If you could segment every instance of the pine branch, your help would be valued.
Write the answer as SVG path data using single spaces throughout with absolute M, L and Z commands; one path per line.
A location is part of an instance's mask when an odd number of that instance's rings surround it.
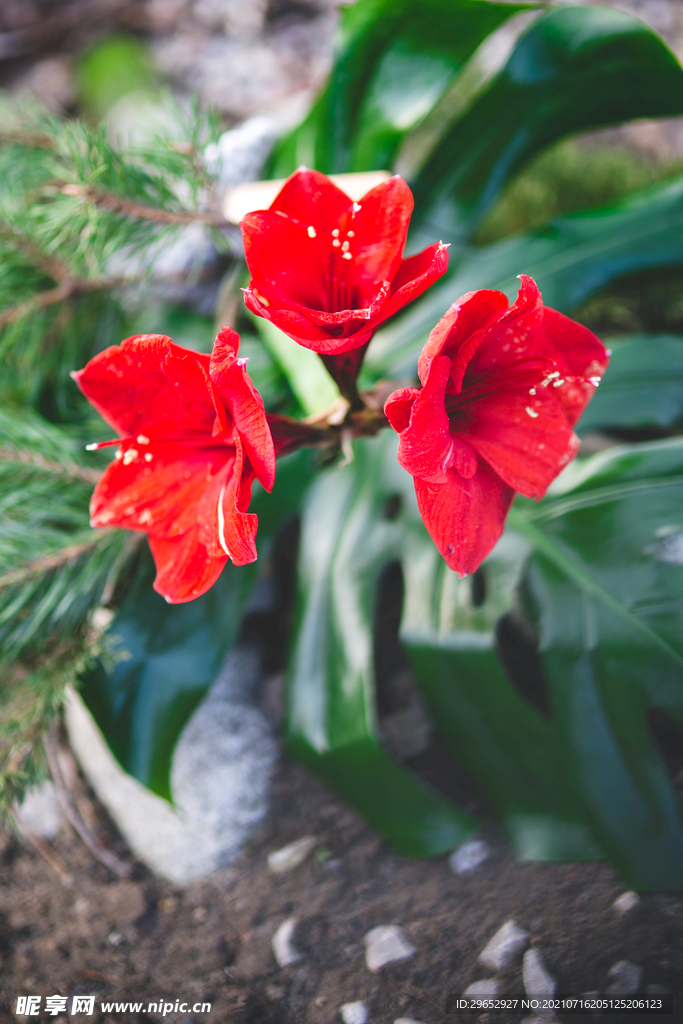
M 100 470 L 86 468 L 70 461 L 62 463 L 49 460 L 37 452 L 22 452 L 0 446 L 0 461 L 9 462 L 13 461 L 32 466 L 56 475 L 65 475 L 89 483 L 96 484 L 101 476 Z
M 186 211 L 172 211 L 144 205 L 119 197 L 113 194 L 99 191 L 93 187 L 67 184 L 61 189 L 64 195 L 83 198 L 107 210 L 140 220 L 156 222 L 171 225 L 184 225 L 194 223 L 202 223 L 216 227 L 227 226 L 231 223 L 220 214 Z
M 87 280 L 71 279 L 65 281 L 56 287 L 42 292 L 0 313 L 0 330 L 7 325 L 24 318 L 39 310 L 62 302 L 77 295 L 89 292 L 112 290 L 128 283 L 123 277 Z
M 0 591 L 6 588 L 23 582 L 33 577 L 67 565 L 97 547 L 104 533 L 112 532 L 109 527 L 102 530 L 98 530 L 91 540 L 67 546 L 61 549 L 58 553 L 41 557 L 22 568 L 8 572 L 0 576 Z

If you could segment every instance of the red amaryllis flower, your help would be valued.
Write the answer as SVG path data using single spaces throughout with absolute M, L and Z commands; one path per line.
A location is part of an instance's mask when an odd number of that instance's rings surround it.
M 578 450 L 578 440 L 572 429 L 591 397 L 609 360 L 603 344 L 586 328 L 544 305 L 534 280 L 522 275 L 520 293 L 511 308 L 502 292 L 487 290 L 468 293 L 458 300 L 433 329 L 419 359 L 418 372 L 423 388 L 405 388 L 391 394 L 384 408 L 392 427 L 400 434 L 398 461 L 413 476 L 420 512 L 428 532 L 451 569 L 463 575 L 475 571 L 499 538 L 515 491 L 537 500 Z
M 429 287 L 447 268 L 447 247 L 440 242 L 409 258 L 401 259 L 414 200 L 406 183 L 398 175 L 367 192 L 357 204 L 321 173 L 301 168 L 289 178 L 269 209 L 248 214 L 241 223 L 246 259 L 252 277 L 244 298 L 249 309 L 272 322 L 300 344 L 325 356 L 337 356 L 365 346 L 378 326 Z
M 120 436 L 116 456 L 96 486 L 90 506 L 92 527 L 115 526 L 146 532 L 157 569 L 154 588 L 172 604 L 192 600 L 207 591 L 217 579 L 229 557 L 238 566 L 256 560 L 257 515 L 247 513 L 254 476 L 270 491 L 275 478 L 275 452 L 262 401 L 245 370 L 246 360 L 237 358 L 240 337 L 230 328 L 220 330 L 211 357 L 176 345 L 163 335 L 140 335 L 104 350 L 73 376 L 87 398 Z

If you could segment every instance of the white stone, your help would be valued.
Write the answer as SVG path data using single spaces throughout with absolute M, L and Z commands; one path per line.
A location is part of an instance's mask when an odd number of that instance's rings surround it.
M 296 948 L 293 943 L 293 936 L 297 923 L 297 918 L 287 918 L 277 929 L 272 938 L 271 943 L 274 956 L 279 967 L 283 968 L 297 962 L 302 959 L 302 955 Z
M 413 1018 L 399 1018 L 394 1021 L 394 1024 L 421 1024 L 423 1023 L 418 1021 Z
M 553 996 L 556 990 L 556 981 L 547 971 L 540 954 L 537 949 L 530 949 L 525 952 L 523 960 L 523 981 L 526 993 L 530 996 Z
M 280 849 L 269 854 L 267 860 L 269 870 L 275 874 L 283 874 L 293 869 L 302 863 L 317 843 L 317 836 L 307 835 Z
M 635 891 L 626 891 L 616 898 L 612 904 L 613 908 L 619 915 L 623 915 L 636 907 L 640 902 L 640 897 Z
M 638 993 L 643 973 L 643 968 L 628 961 L 624 960 L 615 963 L 609 970 L 607 976 L 612 982 L 605 989 L 605 993 L 611 995 L 626 996 Z
M 491 998 L 499 995 L 500 983 L 497 978 L 490 978 L 488 979 L 480 979 L 471 983 L 463 993 L 464 996 L 475 998 Z
M 222 192 L 241 183 L 257 180 L 263 165 L 278 135 L 278 127 L 272 117 L 257 114 L 222 134 L 217 143 L 210 143 L 205 150 L 204 157 L 207 168 L 219 181 L 219 186 Z
M 50 842 L 56 837 L 63 818 L 54 784 L 48 780 L 40 784 L 29 788 L 26 792 L 22 803 L 16 813 L 17 823 L 22 831 L 36 834 Z
M 458 875 L 464 875 L 470 873 L 487 860 L 491 852 L 489 845 L 483 840 L 472 839 L 465 842 L 450 855 L 448 863 L 452 871 Z
M 356 1001 L 348 1003 L 342 1005 L 339 1009 L 344 1024 L 366 1024 L 368 1017 L 368 1012 L 366 1004 L 362 1001 Z
M 514 920 L 507 920 L 489 941 L 478 958 L 480 962 L 493 971 L 498 972 L 504 970 L 527 945 L 529 941 L 529 933 L 519 927 Z
M 235 860 L 267 812 L 271 776 L 277 752 L 270 726 L 264 714 L 249 700 L 262 675 L 257 652 L 245 648 L 232 650 L 213 687 L 196 709 L 179 738 L 172 760 L 171 786 L 175 807 L 154 794 L 120 768 L 81 698 L 72 692 L 68 700 L 66 720 L 72 747 L 88 779 L 137 857 L 156 873 L 179 885 L 188 884 Z
M 402 929 L 394 925 L 373 927 L 365 936 L 364 940 L 366 948 L 366 964 L 371 971 L 376 972 L 389 963 L 409 958 L 415 954 L 416 950 L 407 939 Z

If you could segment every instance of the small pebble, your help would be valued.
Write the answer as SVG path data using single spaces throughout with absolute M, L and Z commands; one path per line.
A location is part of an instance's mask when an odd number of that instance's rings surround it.
M 297 962 L 302 958 L 302 954 L 295 948 L 292 939 L 297 922 L 296 918 L 288 918 L 279 926 L 272 938 L 271 943 L 274 956 L 279 967 L 283 968 Z
M 616 898 L 612 904 L 613 908 L 618 914 L 623 915 L 636 907 L 640 902 L 640 898 L 635 891 L 626 891 Z
M 547 971 L 539 952 L 535 949 L 528 949 L 524 955 L 523 962 L 523 980 L 526 993 L 530 996 L 554 996 L 556 989 L 556 981 Z
M 422 1022 L 417 1021 L 412 1018 L 399 1018 L 394 1021 L 394 1024 L 422 1024 Z
M 481 979 L 473 982 L 466 988 L 463 994 L 465 996 L 475 998 L 491 998 L 498 995 L 500 988 L 500 984 L 497 978 L 491 978 L 487 979 Z
M 465 842 L 450 855 L 448 863 L 452 871 L 458 875 L 464 875 L 470 873 L 487 860 L 491 852 L 489 845 L 483 840 L 472 839 Z
M 342 1005 L 339 1011 L 344 1024 L 366 1024 L 368 1017 L 368 1011 L 365 1003 L 361 1001 L 347 1003 Z
M 638 992 L 642 978 L 643 972 L 642 968 L 628 961 L 624 960 L 616 963 L 609 969 L 607 976 L 612 983 L 605 988 L 605 994 L 631 996 Z
M 276 851 L 271 852 L 267 858 L 267 864 L 270 871 L 275 874 L 283 874 L 300 865 L 306 858 L 316 844 L 318 838 L 310 834 Z
M 504 970 L 527 945 L 529 941 L 529 933 L 519 927 L 515 921 L 507 920 L 489 941 L 479 956 L 479 961 L 493 971 L 498 972 Z
M 409 958 L 416 953 L 416 949 L 410 944 L 401 928 L 394 925 L 373 927 L 364 937 L 366 949 L 366 964 L 371 971 L 376 972 L 389 963 Z

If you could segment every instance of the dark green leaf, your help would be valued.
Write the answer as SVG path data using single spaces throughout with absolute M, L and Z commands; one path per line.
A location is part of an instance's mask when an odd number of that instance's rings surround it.
M 675 335 L 630 335 L 623 338 L 610 338 L 609 343 L 613 348 L 610 365 L 600 386 L 579 422 L 579 432 L 596 429 L 623 428 L 671 427 L 683 417 L 683 338 Z
M 553 495 L 537 505 L 519 500 L 511 515 L 511 523 L 535 548 L 522 585 L 526 609 L 536 624 L 559 735 L 559 748 L 572 786 L 581 799 L 604 848 L 628 883 L 639 889 L 683 888 L 683 821 L 662 755 L 645 720 L 647 708 L 659 708 L 681 727 L 683 717 L 683 440 L 673 440 L 611 450 L 570 468 Z
M 517 578 L 530 549 L 514 531 L 508 531 L 482 568 L 486 599 L 480 607 L 473 607 L 471 578 L 460 580 L 446 567 L 434 548 L 430 576 L 426 572 L 426 556 L 420 573 L 416 573 L 409 562 L 405 563 L 407 596 L 401 635 L 434 722 L 457 758 L 495 810 L 520 858 L 532 860 L 585 860 L 603 855 L 568 776 L 558 745 L 557 725 L 526 700 L 511 683 L 497 655 L 496 627 L 500 617 L 509 611 Z
M 470 224 L 489 208 L 505 184 L 533 154 L 566 135 L 640 117 L 674 116 L 683 113 L 683 70 L 659 37 L 640 20 L 607 7 L 573 6 L 550 12 L 535 23 L 517 45 L 503 71 L 465 114 L 444 125 L 439 142 L 423 163 L 413 180 L 417 216 L 425 216 L 451 230 L 461 230 L 464 218 Z M 448 214 L 442 207 L 446 199 L 455 206 Z

